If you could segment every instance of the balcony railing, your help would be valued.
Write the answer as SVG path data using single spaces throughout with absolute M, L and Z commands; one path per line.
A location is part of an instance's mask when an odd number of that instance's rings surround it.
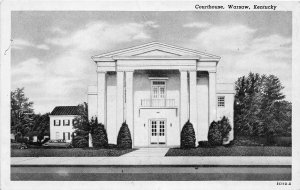
M 141 105 L 139 106 L 144 107 L 176 107 L 175 100 L 176 99 L 141 99 Z

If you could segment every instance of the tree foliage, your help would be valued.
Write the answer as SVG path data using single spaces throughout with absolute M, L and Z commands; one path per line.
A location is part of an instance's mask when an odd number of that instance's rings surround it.
M 43 114 L 35 114 L 34 117 L 34 125 L 32 130 L 37 136 L 39 141 L 41 141 L 44 137 L 45 136 L 50 136 L 50 116 L 49 118 L 50 113 L 47 113 Z
M 196 139 L 195 137 L 195 133 L 192 123 L 191 124 L 189 120 L 184 124 L 184 125 L 181 132 L 180 141 L 181 139 L 180 147 L 184 149 L 193 148 L 195 147 L 195 143 Z
M 33 102 L 28 100 L 30 99 L 26 97 L 24 92 L 24 88 L 17 88 L 17 89 L 11 92 L 11 133 L 12 133 L 21 137 L 22 137 L 31 132 L 34 125 L 34 121 Z
M 235 96 L 234 113 L 235 135 L 250 136 L 264 136 L 287 135 L 291 133 L 291 110 L 292 108 L 291 103 L 283 100 L 285 97 L 282 92 L 283 87 L 278 77 L 271 75 L 262 75 L 251 73 L 247 76 L 240 77 L 236 82 L 235 88 L 236 92 Z
M 81 148 L 86 147 L 88 147 L 89 135 L 90 131 L 91 133 L 92 126 L 95 126 L 96 120 L 97 119 L 91 119 L 93 120 L 89 121 L 88 114 L 88 107 L 87 103 L 83 102 L 85 103 L 78 105 L 78 116 L 75 117 L 73 121 L 74 134 L 72 139 L 72 143 L 73 147 Z
M 223 117 L 222 119 L 217 121 L 213 121 L 210 125 L 208 133 L 208 141 L 210 145 L 217 146 L 221 145 L 226 141 L 228 141 L 229 133 L 232 129 L 228 118 L 224 116 Z

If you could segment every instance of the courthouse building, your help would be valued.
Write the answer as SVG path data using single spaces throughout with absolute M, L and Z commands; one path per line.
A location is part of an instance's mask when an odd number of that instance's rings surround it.
M 183 126 L 188 120 L 193 124 L 196 136 L 196 142 L 207 140 L 208 131 L 210 123 L 219 119 L 225 115 L 229 118 L 231 126 L 233 127 L 233 118 L 234 88 L 233 84 L 221 83 L 216 83 L 217 71 L 217 67 L 220 61 L 220 57 L 211 54 L 157 42 L 153 42 L 142 45 L 98 55 L 91 57 L 97 66 L 97 85 L 89 86 L 88 91 L 88 106 L 89 117 L 97 117 L 99 122 L 103 123 L 107 130 L 109 143 L 116 144 L 117 140 L 117 136 L 122 123 L 126 121 L 130 130 L 134 147 L 176 147 L 180 146 L 180 133 Z M 233 140 L 233 130 L 231 130 L 229 140 Z

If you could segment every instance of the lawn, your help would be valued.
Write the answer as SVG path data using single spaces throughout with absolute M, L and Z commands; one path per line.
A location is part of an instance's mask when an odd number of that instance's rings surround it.
M 192 149 L 188 149 L 172 148 L 167 152 L 166 156 L 291 156 L 292 154 L 292 149 L 291 147 L 269 146 L 235 146 L 227 147 L 219 146 L 221 147 L 200 148 L 200 147 Z
M 135 150 L 133 149 L 101 149 L 85 148 L 87 149 L 79 148 L 74 148 L 68 149 L 60 148 L 62 149 L 55 148 L 51 149 L 39 148 L 31 148 L 29 149 L 11 149 L 11 157 L 113 157 L 120 156 Z

